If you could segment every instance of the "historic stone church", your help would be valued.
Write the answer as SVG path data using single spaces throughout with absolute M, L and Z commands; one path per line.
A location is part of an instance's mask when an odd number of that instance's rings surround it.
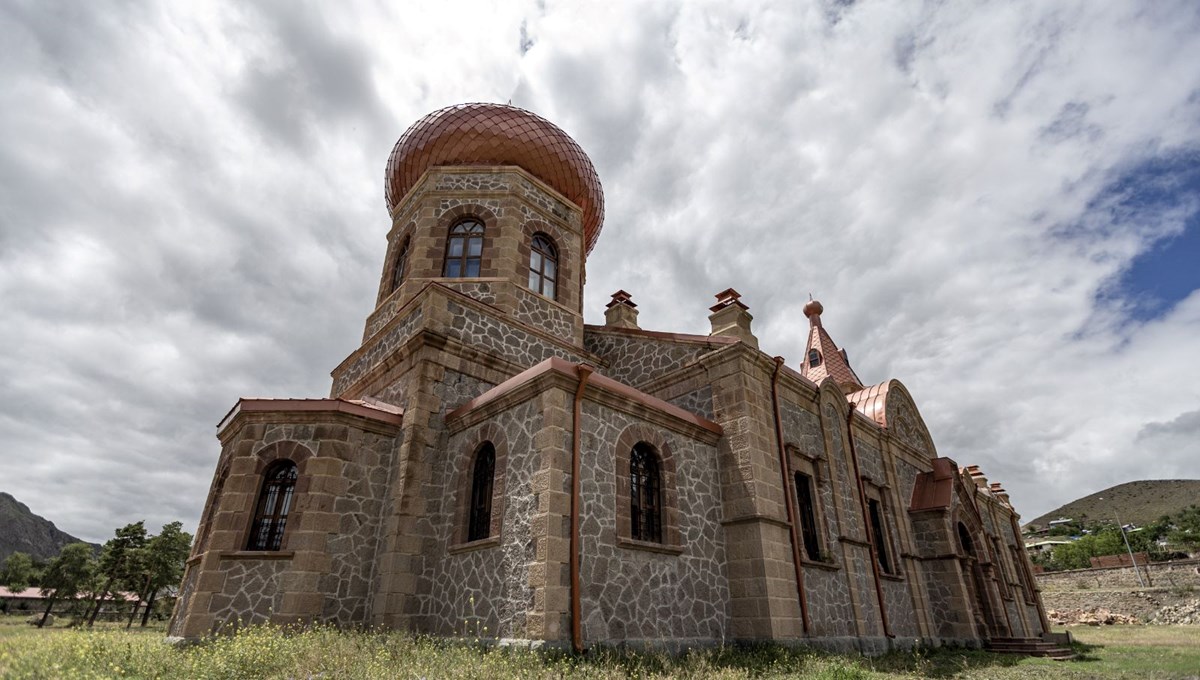
M 1040 637 L 1048 626 L 1008 495 L 979 471 L 939 455 L 911 395 L 897 379 L 865 385 L 822 324 L 820 302 L 805 306 L 811 333 L 795 366 L 759 351 L 749 310 L 732 288 L 716 295 L 709 336 L 642 330 L 634 300 L 622 290 L 611 296 L 604 326 L 583 323 L 586 257 L 600 236 L 604 213 L 602 188 L 590 160 L 565 132 L 536 114 L 506 105 L 470 104 L 441 109 L 416 122 L 397 142 L 386 167 L 385 188 L 391 224 L 375 310 L 367 317 L 361 345 L 334 369 L 328 399 L 241 399 L 219 424 L 220 453 L 171 626 L 171 635 L 192 639 L 240 624 L 316 622 L 579 648 L 597 644 L 708 644 L 729 641 L 773 640 L 875 652 L 893 647 Z

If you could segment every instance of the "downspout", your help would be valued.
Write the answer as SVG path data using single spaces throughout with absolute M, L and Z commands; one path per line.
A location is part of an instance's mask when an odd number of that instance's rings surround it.
M 874 579 L 874 583 L 879 607 L 884 634 L 888 638 L 895 638 L 891 631 L 886 609 L 884 594 L 882 588 L 879 561 L 864 488 L 854 441 L 853 430 L 853 414 L 856 407 L 856 403 L 850 402 L 847 418 L 847 438 L 855 475 L 862 514 L 866 531 Z
M 581 620 L 580 555 L 581 551 L 580 524 L 581 488 L 580 480 L 581 468 L 581 411 L 583 394 L 587 382 L 594 370 L 590 365 L 580 363 L 575 366 L 579 380 L 573 402 L 572 449 L 572 486 L 571 499 L 569 568 L 570 576 L 570 603 L 572 646 L 576 653 L 583 652 L 583 644 Z
M 778 393 L 778 381 L 785 359 L 781 356 L 774 357 L 775 367 L 772 377 L 771 386 L 775 431 L 787 514 L 790 530 L 790 538 L 795 575 L 796 586 L 802 618 L 803 631 L 805 635 L 809 634 L 811 625 L 804 586 L 803 568 L 801 562 L 795 501 L 790 476 L 790 466 L 786 452 Z

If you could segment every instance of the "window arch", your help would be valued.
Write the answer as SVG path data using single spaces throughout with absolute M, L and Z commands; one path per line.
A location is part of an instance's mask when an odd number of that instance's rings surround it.
M 808 357 L 809 368 L 814 368 L 821 365 L 822 359 L 820 352 L 815 348 L 809 350 Z
M 484 226 L 482 222 L 474 218 L 469 218 L 458 221 L 449 229 L 443 276 L 449 278 L 470 278 L 480 276 Z
M 532 236 L 528 280 L 529 289 L 551 299 L 556 299 L 556 287 L 558 263 L 558 252 L 553 242 L 546 234 L 538 233 Z
M 476 455 L 472 476 L 467 542 L 488 538 L 491 534 L 492 501 L 496 458 L 494 445 L 489 440 L 482 445 Z
M 662 532 L 661 474 L 657 457 L 651 446 L 642 441 L 633 447 L 630 458 L 631 539 L 660 543 L 663 541 Z
M 293 499 L 298 472 L 296 464 L 289 460 L 284 459 L 271 464 L 266 471 L 259 497 L 247 549 L 259 551 L 276 551 L 280 549 Z
M 411 237 L 405 237 L 397 250 L 393 268 L 391 286 L 391 291 L 398 289 L 403 281 L 406 271 L 411 242 Z

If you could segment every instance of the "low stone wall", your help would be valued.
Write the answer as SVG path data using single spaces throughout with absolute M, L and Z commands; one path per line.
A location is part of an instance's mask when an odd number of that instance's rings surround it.
M 1100 610 L 1137 618 L 1141 622 L 1148 622 L 1165 607 L 1177 607 L 1186 604 L 1200 596 L 1200 560 L 1182 560 L 1173 562 L 1155 563 L 1138 567 L 1143 581 L 1141 585 L 1132 567 L 1100 568 L 1041 573 L 1036 576 L 1047 611 L 1076 611 L 1093 612 Z
M 1200 592 L 1200 560 L 1181 560 L 1177 561 L 1139 565 L 1138 569 L 1144 582 L 1140 582 L 1130 566 L 1037 573 L 1036 578 L 1044 596 L 1053 592 L 1097 590 L 1130 590 L 1150 588 L 1185 589 L 1190 586 Z

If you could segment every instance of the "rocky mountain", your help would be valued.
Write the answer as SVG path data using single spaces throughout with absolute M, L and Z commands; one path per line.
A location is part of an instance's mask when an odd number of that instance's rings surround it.
M 56 556 L 63 546 L 80 540 L 60 530 L 50 521 L 33 513 L 28 507 L 7 493 L 0 492 L 0 564 L 13 552 L 24 552 L 38 559 L 44 560 Z
M 1176 513 L 1193 504 L 1200 504 L 1200 480 L 1143 480 L 1121 484 L 1075 500 L 1029 521 L 1025 527 L 1037 526 L 1045 529 L 1049 521 L 1060 518 L 1083 519 L 1088 522 L 1115 522 L 1118 517 L 1122 523 L 1131 523 L 1141 526 L 1153 522 L 1162 516 Z

